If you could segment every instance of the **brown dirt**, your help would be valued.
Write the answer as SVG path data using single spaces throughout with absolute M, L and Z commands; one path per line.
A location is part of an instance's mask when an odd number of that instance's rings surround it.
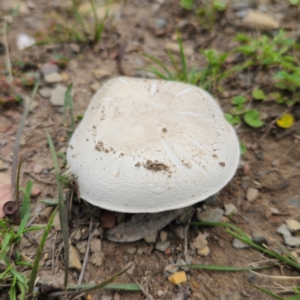
M 7 37 L 10 48 L 11 60 L 28 58 L 40 65 L 47 62 L 53 51 L 71 58 L 69 66 L 63 71 L 69 76 L 62 84 L 73 83 L 75 93 L 74 100 L 75 115 L 83 115 L 92 95 L 91 86 L 95 83 L 103 84 L 107 79 L 96 80 L 91 71 L 101 69 L 109 72 L 111 78 L 120 74 L 120 70 L 127 75 L 136 76 L 142 73 L 136 69 L 145 67 L 147 61 L 136 52 L 142 51 L 150 54 L 169 64 L 164 48 L 166 43 L 174 40 L 175 27 L 180 25 L 185 46 L 192 49 L 212 48 L 226 51 L 234 46 L 233 38 L 239 28 L 233 26 L 223 18 L 217 21 L 212 34 L 200 25 L 193 15 L 183 12 L 175 1 L 168 1 L 159 9 L 159 2 L 132 0 L 123 5 L 122 15 L 115 27 L 111 26 L 104 34 L 102 41 L 96 46 L 80 45 L 80 53 L 74 53 L 70 44 L 34 47 L 22 52 L 18 51 L 15 45 L 16 37 L 21 31 L 33 36 L 37 31 L 44 32 L 50 23 L 53 11 L 61 11 L 48 1 L 36 1 L 34 10 L 30 11 L 28 15 L 20 15 L 11 24 Z M 216 206 L 222 208 L 224 204 L 233 203 L 240 212 L 232 217 L 232 222 L 250 235 L 253 229 L 260 231 L 269 239 L 274 238 L 282 242 L 282 238 L 274 231 L 288 218 L 299 218 L 299 209 L 288 205 L 287 200 L 299 197 L 299 137 L 293 133 L 277 139 L 278 130 L 273 126 L 267 135 L 263 136 L 268 126 L 258 131 L 241 125 L 237 130 L 240 140 L 248 146 L 248 151 L 242 157 L 242 162 L 248 167 L 239 169 L 233 180 L 220 192 Z M 36 99 L 38 106 L 27 118 L 21 148 L 23 159 L 23 186 L 29 178 L 33 180 L 36 188 L 40 190 L 40 195 L 32 199 L 35 218 L 34 223 L 44 224 L 49 216 L 49 210 L 39 200 L 57 197 L 52 161 L 45 133 L 47 129 L 53 139 L 56 150 L 65 153 L 68 142 L 63 124 L 63 116 L 56 107 L 52 106 L 49 100 L 37 95 Z M 83 283 L 95 283 L 108 278 L 120 270 L 130 262 L 134 262 L 135 268 L 132 275 L 156 300 L 158 289 L 166 292 L 162 299 L 176 299 L 181 290 L 169 283 L 163 272 L 165 266 L 171 262 L 183 257 L 184 242 L 176 237 L 171 228 L 167 227 L 172 252 L 168 255 L 155 251 L 152 246 L 143 241 L 126 244 L 119 244 L 102 240 L 103 261 L 100 267 L 88 261 Z M 274 289 L 273 280 L 246 272 L 238 273 L 225 273 L 213 271 L 189 270 L 188 281 L 181 287 L 189 287 L 192 293 L 188 299 L 223 299 L 220 295 L 225 295 L 227 299 L 272 299 L 248 285 L 249 283 Z M 211 252 L 209 256 L 203 258 L 190 251 L 194 263 L 234 266 L 245 266 L 253 262 L 263 261 L 269 258 L 251 249 L 233 249 L 232 244 L 232 237 L 221 228 L 192 228 L 188 231 L 188 242 L 192 241 L 199 232 L 209 232 L 208 245 Z M 63 281 L 63 261 L 61 237 L 54 229 L 49 238 L 40 267 L 39 278 L 41 282 L 61 285 Z M 21 106 L 13 105 L 0 110 L 0 158 L 8 163 L 8 174 L 11 169 L 12 151 L 17 127 L 23 111 Z M 100 211 L 83 203 L 73 205 L 70 221 L 71 242 L 75 247 L 88 239 L 89 216 L 94 212 L 93 228 L 99 227 L 98 237 L 102 235 L 99 219 Z M 214 92 L 224 111 L 229 111 L 231 106 L 229 101 L 231 96 L 249 92 L 249 86 L 240 80 L 234 79 L 228 82 L 226 93 Z M 284 111 L 285 107 L 270 102 L 257 104 L 257 108 L 268 115 L 268 124 Z M 22 253 L 33 259 L 39 235 L 30 234 L 31 239 L 22 240 Z M 299 276 L 299 272 L 285 266 L 260 272 L 265 274 Z M 194 54 L 188 57 L 188 65 L 200 67 L 205 63 L 203 57 L 194 50 Z M 260 192 L 258 199 L 251 203 L 246 201 L 246 190 L 250 187 L 256 187 Z M 118 292 L 122 299 L 135 300 L 146 298 L 142 293 Z M 296 15 L 291 10 L 278 8 L 284 15 L 282 20 L 295 20 Z M 168 22 L 164 29 L 157 29 L 154 24 L 157 17 L 164 17 Z M 299 281 L 291 280 L 275 281 L 285 287 L 299 285 Z M 113 295 L 117 292 L 97 291 L 92 294 L 94 299 L 100 299 L 104 295 Z M 80 273 L 70 270 L 70 284 L 76 284 Z M 265 214 L 271 206 L 281 211 L 279 215 Z M 121 69 L 116 57 L 121 47 L 123 52 Z M 35 165 L 41 165 L 46 172 L 34 173 Z M 79 240 L 72 237 L 78 227 L 81 233 Z M 129 277 L 122 277 L 119 282 L 133 282 Z M 134 246 L 138 251 L 131 255 L 127 250 Z M 36 22 L 35 29 L 30 24 L 30 18 Z M 30 94 L 30 89 L 21 89 L 22 93 Z M 288 185 L 280 186 L 283 177 Z M 0 55 L 1 63 L 5 62 L 5 55 Z M 179 24 L 183 19 L 188 21 L 186 25 Z M 234 292 L 238 292 L 240 298 L 234 298 Z M 84 254 L 80 252 L 80 259 L 83 260 Z M 275 168 L 281 173 L 271 172 Z M 128 43 L 125 51 L 123 43 Z M 1 300 L 7 297 L 3 294 Z

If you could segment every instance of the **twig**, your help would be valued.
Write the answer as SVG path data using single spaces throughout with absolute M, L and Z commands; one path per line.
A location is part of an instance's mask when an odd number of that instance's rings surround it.
M 7 24 L 5 19 L 4 22 L 4 44 L 7 56 L 7 61 L 9 77 L 9 83 L 12 89 L 12 84 L 13 80 L 11 64 L 10 57 L 9 49 L 7 39 Z
M 29 102 L 24 111 L 22 115 L 22 117 L 17 130 L 16 139 L 13 147 L 13 151 L 12 172 L 12 178 L 11 178 L 13 193 L 15 197 L 16 187 L 17 170 L 18 162 L 18 157 L 20 146 L 20 142 L 24 127 L 25 122 L 32 102 L 35 97 L 36 94 L 39 86 L 39 83 L 37 83 L 34 88 Z
M 51 260 L 52 266 L 51 276 L 53 275 L 55 266 L 55 259 L 54 261 L 55 254 L 54 256 L 55 252 L 56 243 L 57 239 L 58 233 L 56 230 L 54 239 L 53 244 L 53 246 L 51 250 L 51 254 L 52 258 Z
M 122 59 L 125 53 L 126 48 L 128 43 L 126 42 L 128 41 L 126 41 L 122 43 L 120 47 L 116 58 L 117 64 L 117 68 L 121 76 L 122 75 L 127 75 L 123 68 L 122 63 Z
M 292 277 L 290 276 L 280 276 L 268 275 L 259 273 L 252 270 L 248 270 L 258 276 L 263 277 L 276 279 L 285 280 L 299 280 L 300 278 L 299 276 Z
M 146 298 L 146 299 L 151 300 L 153 300 L 153 298 L 150 294 L 146 292 L 143 286 L 131 275 L 127 272 L 126 273 L 129 277 L 132 280 L 137 284 Z
M 55 183 L 50 181 L 49 181 L 36 177 L 38 176 L 33 175 L 31 171 L 27 170 L 26 170 L 23 172 L 27 174 L 35 180 L 48 185 L 52 185 Z
M 90 244 L 92 236 L 93 217 L 93 215 L 92 214 L 90 218 L 89 235 L 88 242 L 86 247 L 86 251 L 85 255 L 84 260 L 81 271 L 78 281 L 77 285 L 81 285 L 83 278 L 84 274 L 88 259 L 89 254 Z
M 265 133 L 261 136 L 260 140 L 263 140 L 269 132 L 274 124 L 275 124 L 278 119 L 282 117 L 280 116 L 282 116 L 290 110 L 285 110 L 285 111 L 274 119 L 269 125 Z
M 190 225 L 188 224 L 187 224 L 184 229 L 184 256 L 186 256 L 187 252 L 188 244 L 187 233 Z M 190 220 L 189 221 L 190 223 Z

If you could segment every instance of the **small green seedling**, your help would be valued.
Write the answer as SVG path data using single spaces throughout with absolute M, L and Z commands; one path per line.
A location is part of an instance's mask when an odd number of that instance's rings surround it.
M 232 105 L 233 103 L 233 108 L 230 113 L 225 114 L 225 117 L 228 122 L 233 125 L 240 123 L 241 119 L 242 118 L 246 124 L 247 124 L 252 127 L 257 128 L 262 127 L 264 124 L 262 120 L 260 118 L 260 114 L 258 110 L 254 109 L 247 109 L 246 105 L 247 101 L 245 97 L 243 96 L 235 96 L 231 101 Z
M 9 285 L 9 299 L 14 300 L 18 299 L 25 300 L 29 288 L 26 277 L 23 273 L 25 267 L 32 268 L 34 264 L 24 261 L 18 247 L 24 234 L 30 231 L 35 231 L 46 228 L 43 226 L 32 226 L 28 227 L 27 224 L 30 217 L 30 195 L 33 184 L 31 181 L 28 181 L 25 189 L 21 189 L 23 192 L 23 199 L 20 214 L 21 223 L 16 229 L 10 221 L 3 219 L 0 220 L 0 232 L 2 237 L 0 255 L 0 259 L 3 263 L 0 269 L 0 281 Z M 35 279 L 35 275 L 31 275 Z
M 264 100 L 266 99 L 266 95 L 264 93 L 261 89 L 254 89 L 252 92 L 252 97 L 256 100 Z
M 200 51 L 205 58 L 207 62 L 206 66 L 202 69 L 197 70 L 192 67 L 189 71 L 187 65 L 182 40 L 179 33 L 177 31 L 177 42 L 179 46 L 180 52 L 180 59 L 179 64 L 176 60 L 173 54 L 169 51 L 167 52 L 172 65 L 172 69 L 168 68 L 165 63 L 158 59 L 149 55 L 145 54 L 144 55 L 157 64 L 160 69 L 152 67 L 146 71 L 148 71 L 154 74 L 159 78 L 166 80 L 175 81 L 180 81 L 192 84 L 193 85 L 197 85 L 205 89 L 216 89 L 219 82 L 229 76 L 232 70 L 224 71 L 224 64 L 228 54 L 220 54 L 214 50 L 206 50 Z
M 90 22 L 89 18 L 84 14 L 79 11 L 78 1 L 72 0 L 72 13 L 68 15 L 66 11 L 64 16 L 59 16 L 57 20 L 49 27 L 48 36 L 46 37 L 42 37 L 38 40 L 36 44 L 39 45 L 53 43 L 64 43 L 69 42 L 88 43 L 93 45 L 101 41 L 102 36 L 104 31 L 105 25 L 109 19 L 109 10 L 107 10 L 104 16 L 101 20 L 98 19 L 97 10 L 97 5 L 95 0 L 89 0 L 91 11 L 92 21 Z M 75 16 L 75 20 L 69 22 L 65 22 L 71 17 Z
M 217 14 L 225 11 L 227 7 L 227 3 L 225 1 L 215 0 L 205 1 L 205 3 L 201 5 L 196 5 L 198 1 L 192 0 L 182 0 L 180 1 L 180 5 L 183 9 L 190 10 L 188 11 L 194 10 L 199 22 L 203 27 L 209 29 L 207 30 L 212 30 L 214 27 L 217 18 Z
M 64 99 L 64 127 L 66 128 L 67 132 L 68 139 L 70 139 L 75 129 L 76 124 L 75 123 L 75 119 L 73 111 L 73 105 L 72 88 L 72 84 L 70 84 L 67 89 Z
M 242 46 L 236 47 L 235 52 L 243 55 L 245 59 L 244 65 L 240 66 L 241 70 L 257 68 L 262 72 L 271 74 L 269 81 L 262 83 L 262 85 L 269 84 L 275 85 L 278 90 L 267 95 L 264 94 L 263 90 L 257 88 L 252 94 L 253 98 L 259 100 L 274 100 L 278 103 L 283 103 L 290 106 L 299 101 L 300 91 L 300 68 L 299 59 L 296 53 L 300 48 L 300 44 L 298 43 L 292 38 L 287 37 L 284 31 L 280 31 L 278 34 L 272 37 L 264 36 L 256 38 L 243 34 L 238 34 L 235 40 L 240 42 Z
M 289 0 L 290 5 L 294 6 L 298 6 L 300 4 L 300 0 Z

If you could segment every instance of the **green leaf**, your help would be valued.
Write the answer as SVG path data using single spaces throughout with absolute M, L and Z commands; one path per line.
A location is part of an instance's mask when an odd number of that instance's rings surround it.
M 234 97 L 232 100 L 231 98 L 231 103 L 235 105 L 241 105 L 245 103 L 246 103 L 246 98 L 243 96 L 238 96 Z
M 180 2 L 180 6 L 185 9 L 187 10 L 191 10 L 192 9 L 194 4 L 194 0 L 181 0 Z
M 247 111 L 246 111 L 243 117 L 245 122 L 246 123 L 250 126 L 256 128 L 262 127 L 264 125 L 263 121 L 260 120 L 260 113 L 256 110 L 249 110 Z
M 268 295 L 273 297 L 273 298 L 281 300 L 285 300 L 285 299 L 273 293 L 272 293 L 269 291 L 260 287 L 250 284 L 250 285 L 258 290 L 259 290 Z
M 215 10 L 222 12 L 223 10 L 224 12 L 227 6 L 227 3 L 222 1 L 214 1 L 213 4 L 214 9 L 217 9 Z
M 247 150 L 246 146 L 242 143 L 240 143 L 240 152 L 242 156 Z
M 225 114 L 225 119 L 232 125 L 238 124 L 240 122 L 240 118 L 241 117 L 230 114 L 226 113 L 228 114 Z
M 290 4 L 294 6 L 299 5 L 300 1 L 300 0 L 289 0 Z
M 58 202 L 59 211 L 60 223 L 61 223 L 63 239 L 64 249 L 65 270 L 64 285 L 66 287 L 68 283 L 68 276 L 69 254 L 69 232 L 68 221 L 67 212 L 64 195 L 60 180 L 60 170 L 58 165 L 57 156 L 52 140 L 48 132 L 46 131 L 47 140 L 50 147 L 50 151 L 52 156 L 55 173 L 57 190 L 58 192 L 58 196 L 59 204 Z
M 47 199 L 41 200 L 41 202 L 49 206 L 54 206 L 58 205 L 59 202 L 58 199 L 49 199 L 51 198 Z
M 23 188 L 23 195 L 24 193 L 23 200 L 20 215 L 21 219 L 23 219 L 28 211 L 30 212 L 30 196 L 33 184 L 33 182 L 29 180 L 27 183 L 25 191 Z
M 266 99 L 266 95 L 264 93 L 261 89 L 254 89 L 252 92 L 252 97 L 257 100 L 264 100 Z
M 45 243 L 47 239 L 49 233 L 52 227 L 52 224 L 57 211 L 57 209 L 55 209 L 50 217 L 47 225 L 43 233 L 37 252 L 35 254 L 35 258 L 32 269 L 28 286 L 29 286 L 29 294 L 31 294 L 33 292 L 34 286 L 38 271 L 40 260 L 44 246 Z

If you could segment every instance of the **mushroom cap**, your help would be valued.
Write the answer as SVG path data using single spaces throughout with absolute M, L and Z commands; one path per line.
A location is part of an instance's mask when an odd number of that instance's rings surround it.
M 152 213 L 186 207 L 203 200 L 216 193 L 228 183 L 235 173 L 239 163 L 240 149 L 237 136 L 231 125 L 225 120 L 222 110 L 214 99 L 205 91 L 200 88 L 184 83 L 159 80 L 119 77 L 109 81 L 101 87 L 92 99 L 81 122 L 72 137 L 66 154 L 71 173 L 76 177 L 81 198 L 95 205 L 106 209 L 120 212 L 137 213 L 145 212 Z

